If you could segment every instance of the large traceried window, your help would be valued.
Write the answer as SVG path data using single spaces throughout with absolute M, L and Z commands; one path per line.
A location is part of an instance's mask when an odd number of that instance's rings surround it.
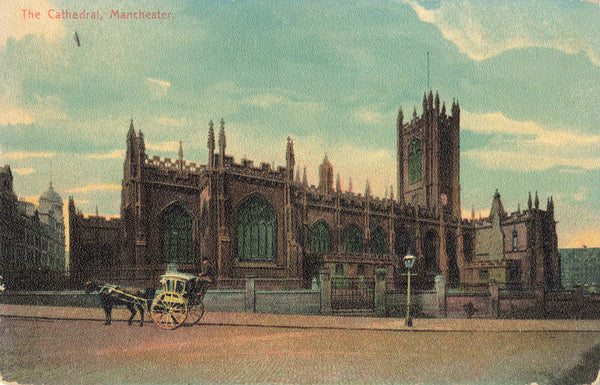
M 331 250 L 331 233 L 330 229 L 328 225 L 324 220 L 320 220 L 314 225 L 312 229 L 311 236 L 310 248 L 312 252 L 325 252 Z
M 382 255 L 386 253 L 388 249 L 387 245 L 386 236 L 384 230 L 379 226 L 373 233 L 371 241 L 371 252 L 378 255 Z
M 194 257 L 193 222 L 193 217 L 186 211 L 177 204 L 168 208 L 165 212 L 163 219 L 163 260 L 168 263 L 193 263 Z
M 413 241 L 411 235 L 405 230 L 396 233 L 395 244 L 395 252 L 397 256 L 401 259 L 410 253 L 414 252 L 415 248 L 413 246 Z
M 266 199 L 259 195 L 252 195 L 244 200 L 239 206 L 237 214 L 237 255 L 239 260 L 244 261 L 249 261 L 270 262 L 275 260 L 277 247 L 277 221 L 275 211 L 270 203 Z
M 425 235 L 423 243 L 423 255 L 425 259 L 425 266 L 427 270 L 436 272 L 439 271 L 439 238 L 436 232 L 430 229 Z
M 420 140 L 416 139 L 411 142 L 409 146 L 409 184 L 415 183 L 421 180 L 422 176 L 422 145 Z
M 346 229 L 344 233 L 345 236 L 344 241 L 345 253 L 362 253 L 364 249 L 363 235 L 361 231 L 358 227 L 354 225 L 349 225 Z

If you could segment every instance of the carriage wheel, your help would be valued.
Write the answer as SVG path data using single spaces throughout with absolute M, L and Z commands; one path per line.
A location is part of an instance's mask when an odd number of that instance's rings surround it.
M 203 302 L 199 302 L 193 306 L 190 306 L 188 310 L 188 315 L 185 324 L 188 325 L 195 325 L 199 322 L 202 317 L 204 313 L 204 307 Z
M 153 302 L 151 308 L 151 314 L 154 322 L 163 329 L 171 330 L 176 328 L 184 322 L 187 316 L 188 312 L 186 300 L 179 293 L 173 292 L 163 292 L 156 297 Z

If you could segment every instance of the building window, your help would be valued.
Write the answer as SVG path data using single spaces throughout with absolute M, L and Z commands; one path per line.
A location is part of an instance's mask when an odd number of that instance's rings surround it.
M 344 264 L 338 263 L 335 266 L 335 275 L 344 275 Z
M 359 264 L 357 268 L 357 275 L 360 276 L 364 276 L 366 271 L 366 266 L 363 264 Z
M 275 260 L 277 247 L 277 223 L 275 211 L 270 203 L 266 199 L 259 195 L 253 195 L 243 201 L 239 206 L 237 216 L 237 255 L 239 260 L 246 261 L 251 261 L 270 262 Z
M 386 253 L 388 248 L 387 247 L 387 243 L 385 233 L 381 227 L 378 227 L 373 233 L 371 243 L 371 252 L 378 255 L 382 255 Z
M 439 238 L 436 231 L 430 230 L 425 235 L 424 240 L 422 245 L 423 256 L 425 259 L 425 266 L 426 270 L 431 271 L 438 272 L 440 271 L 439 266 Z
M 520 268 L 516 267 L 509 270 L 509 274 L 508 278 L 509 282 L 513 283 L 517 283 L 520 282 L 521 278 L 521 272 Z
M 416 139 L 411 142 L 409 146 L 409 158 L 408 156 L 409 163 L 409 183 L 412 184 L 417 182 L 421 180 L 422 176 L 422 146 L 420 140 Z
M 483 282 L 487 282 L 489 279 L 489 271 L 486 269 L 483 269 L 479 270 L 479 281 Z
M 331 233 L 330 229 L 328 225 L 324 220 L 320 220 L 313 226 L 311 234 L 311 239 L 310 248 L 312 252 L 326 252 L 331 250 Z
M 168 263 L 193 263 L 194 257 L 193 226 L 193 218 L 189 213 L 179 206 L 176 205 L 169 208 L 165 213 L 163 221 L 163 260 Z
M 518 232 L 515 228 L 512 233 L 512 250 L 517 250 L 518 246 Z
M 397 256 L 401 259 L 408 254 L 414 249 L 412 246 L 412 238 L 410 234 L 405 231 L 401 231 L 403 232 L 396 233 L 395 242 L 395 252 Z
M 361 230 L 357 226 L 351 225 L 346 228 L 345 235 L 345 253 L 363 253 L 363 236 Z

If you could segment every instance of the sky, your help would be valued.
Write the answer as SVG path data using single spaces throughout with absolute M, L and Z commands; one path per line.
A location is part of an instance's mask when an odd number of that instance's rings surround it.
M 455 99 L 461 105 L 461 196 L 464 217 L 488 216 L 496 188 L 508 213 L 527 208 L 528 192 L 538 193 L 543 210 L 549 197 L 554 199 L 559 247 L 600 247 L 600 21 L 600 3 L 582 1 L 249 1 L 0 0 L 0 165 L 10 165 L 18 198 L 35 202 L 50 182 L 66 203 L 70 195 L 83 213 L 118 216 L 126 136 L 130 122 L 144 133 L 148 155 L 177 158 L 181 140 L 186 161 L 206 164 L 208 122 L 224 119 L 227 138 L 227 155 L 285 166 L 286 137 L 293 138 L 297 166 L 306 169 L 309 184 L 318 184 L 318 167 L 326 154 L 344 189 L 364 194 L 367 179 L 375 196 L 384 197 L 390 186 L 396 186 L 396 118 L 400 107 L 409 118 L 415 107 L 420 115 L 423 95 L 431 88 L 449 108 Z M 118 20 L 111 12 L 170 12 L 169 19 Z M 52 19 L 61 10 L 78 13 L 97 11 L 102 19 Z M 73 30 L 79 35 L 80 47 L 74 41 Z

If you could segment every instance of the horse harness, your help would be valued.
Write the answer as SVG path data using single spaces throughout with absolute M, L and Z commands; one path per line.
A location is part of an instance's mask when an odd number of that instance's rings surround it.
M 105 284 L 99 287 L 99 293 L 105 295 L 112 297 L 120 301 L 127 303 L 131 303 L 138 306 L 142 307 L 146 311 L 148 311 L 148 300 L 139 296 L 133 294 L 116 285 L 109 284 Z

